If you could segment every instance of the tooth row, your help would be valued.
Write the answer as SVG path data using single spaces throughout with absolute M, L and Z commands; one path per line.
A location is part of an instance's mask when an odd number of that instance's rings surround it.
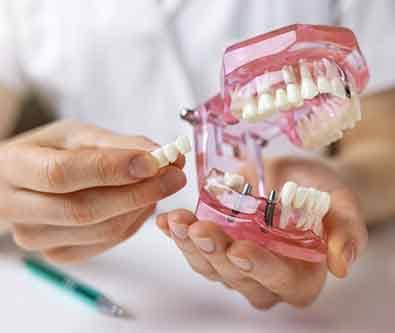
M 300 78 L 300 86 L 297 82 L 292 66 L 285 66 L 281 71 L 283 79 L 285 83 L 285 88 L 277 88 L 272 95 L 267 86 L 259 89 L 257 98 L 253 97 L 254 92 L 250 91 L 253 88 L 247 89 L 248 86 L 233 93 L 231 97 L 231 111 L 234 115 L 243 119 L 249 122 L 254 122 L 264 120 L 271 117 L 276 111 L 287 111 L 291 106 L 298 107 L 302 105 L 304 100 L 309 100 L 314 98 L 319 94 L 331 94 L 337 97 L 346 98 L 346 94 L 343 82 L 338 75 L 335 65 L 329 62 L 326 64 L 327 68 L 327 74 L 331 76 L 331 79 L 320 72 L 316 77 L 316 82 L 314 82 L 311 72 L 308 66 L 305 62 L 300 62 L 299 66 Z
M 342 138 L 343 136 L 343 130 L 355 127 L 355 123 L 361 120 L 361 115 L 359 101 L 359 97 L 355 95 L 352 95 L 349 105 L 344 106 L 340 106 L 329 101 L 326 102 L 331 110 L 320 110 L 316 107 L 312 107 L 313 112 L 307 118 L 307 116 L 298 121 L 296 127 L 296 131 L 305 148 L 313 149 L 325 146 Z
M 191 151 L 191 144 L 189 138 L 186 136 L 179 136 L 174 142 L 161 147 L 151 152 L 152 156 L 155 157 L 159 164 L 160 168 L 164 167 L 177 160 L 179 154 L 185 155 Z
M 322 192 L 315 189 L 302 187 L 293 182 L 286 182 L 283 187 L 280 195 L 282 207 L 282 211 L 280 219 L 280 227 L 284 228 L 287 224 L 289 215 L 292 209 L 296 209 L 303 212 L 296 225 L 296 227 L 304 230 L 313 230 L 317 235 L 321 235 L 322 229 L 322 219 L 328 211 L 330 207 L 330 195 L 326 192 Z
M 236 173 L 225 172 L 224 177 L 224 184 L 229 187 L 233 189 L 238 190 L 245 184 L 245 179 L 243 176 Z

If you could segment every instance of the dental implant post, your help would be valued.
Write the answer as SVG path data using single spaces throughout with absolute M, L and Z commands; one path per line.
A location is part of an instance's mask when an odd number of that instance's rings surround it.
M 276 202 L 275 203 L 276 197 L 276 191 L 274 190 L 272 190 L 269 195 L 265 209 L 264 215 L 265 219 L 265 222 L 267 226 L 272 227 L 273 225 L 273 221 L 274 213 Z

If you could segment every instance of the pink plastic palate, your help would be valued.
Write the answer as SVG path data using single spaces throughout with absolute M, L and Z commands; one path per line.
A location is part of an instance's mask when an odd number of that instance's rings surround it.
M 311 230 L 301 230 L 296 227 L 297 222 L 301 215 L 300 210 L 291 211 L 286 227 L 280 227 L 281 204 L 277 199 L 271 200 L 265 197 L 272 189 L 265 189 L 263 156 L 266 148 L 276 137 L 286 136 L 290 142 L 303 148 L 301 139 L 295 129 L 298 121 L 303 117 L 309 117 L 311 113 L 322 112 L 334 117 L 351 106 L 351 98 L 341 99 L 324 94 L 286 112 L 279 112 L 271 118 L 257 123 L 249 123 L 234 116 L 230 110 L 231 96 L 237 91 L 245 91 L 252 96 L 257 96 L 260 84 L 277 87 L 282 85 L 281 68 L 286 65 L 297 66 L 301 60 L 310 66 L 313 73 L 321 70 L 322 64 L 330 63 L 335 64 L 345 85 L 355 95 L 362 92 L 368 81 L 368 70 L 354 35 L 349 29 L 337 27 L 305 25 L 292 25 L 247 40 L 228 47 L 223 55 L 222 80 L 221 92 L 195 109 L 184 112 L 182 116 L 193 125 L 200 196 L 196 211 L 198 218 L 212 221 L 220 225 L 232 238 L 253 240 L 274 252 L 284 256 L 314 262 L 325 261 L 327 249 L 325 238 L 325 229 L 321 235 L 316 234 Z M 208 190 L 207 184 L 218 178 L 222 179 L 224 171 L 238 173 L 246 165 L 254 165 L 258 179 L 254 195 L 230 189 L 219 188 L 213 191 Z M 323 124 L 318 124 L 317 133 L 322 129 Z M 300 79 L 299 72 L 296 79 Z

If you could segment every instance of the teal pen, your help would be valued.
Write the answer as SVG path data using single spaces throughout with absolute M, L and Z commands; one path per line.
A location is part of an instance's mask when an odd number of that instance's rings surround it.
M 76 296 L 83 301 L 95 307 L 99 311 L 105 314 L 116 317 L 126 317 L 127 315 L 126 311 L 121 307 L 113 302 L 100 292 L 74 279 L 56 268 L 33 256 L 28 256 L 23 258 L 23 261 L 25 265 L 31 272 L 40 277 L 63 289 Z

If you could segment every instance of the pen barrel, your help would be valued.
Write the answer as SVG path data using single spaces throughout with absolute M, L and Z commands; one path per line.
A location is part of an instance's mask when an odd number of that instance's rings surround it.
M 95 304 L 102 298 L 104 297 L 102 294 L 90 287 L 80 282 L 75 280 L 64 273 L 40 260 L 33 257 L 24 258 L 24 262 L 27 268 L 33 273 L 39 276 L 56 285 L 77 296 L 82 300 L 88 303 Z

